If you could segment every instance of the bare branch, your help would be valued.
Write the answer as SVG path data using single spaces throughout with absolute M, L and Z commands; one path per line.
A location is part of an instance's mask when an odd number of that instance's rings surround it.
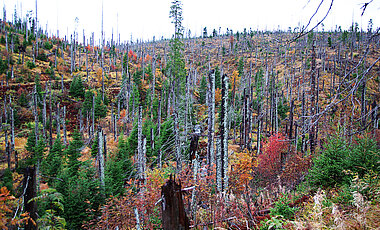
M 324 1 L 325 0 L 322 0 L 314 13 L 309 20 L 308 24 L 303 28 L 301 32 L 293 39 L 288 42 L 294 42 L 298 39 L 308 34 L 314 30 L 316 28 L 325 20 L 332 8 L 332 7 L 334 0 L 331 0 L 331 2 L 329 8 L 326 13 L 324 17 L 312 28 L 306 32 L 305 32 L 307 28 L 310 24 L 312 19 L 316 14 L 319 10 L 320 7 Z

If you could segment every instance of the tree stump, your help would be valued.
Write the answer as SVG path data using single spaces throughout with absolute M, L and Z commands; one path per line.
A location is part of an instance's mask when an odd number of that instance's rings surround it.
M 189 220 L 185 212 L 184 207 L 183 199 L 182 198 L 181 183 L 177 184 L 172 178 L 172 175 L 170 175 L 170 179 L 161 187 L 162 204 L 161 208 L 162 218 L 162 228 L 165 230 L 189 230 Z
M 36 224 L 35 224 L 37 219 L 37 206 L 35 201 L 29 201 L 33 198 L 36 197 L 36 171 L 35 167 L 28 167 L 25 169 L 24 176 L 24 186 L 23 186 L 25 190 L 24 201 L 24 207 L 26 212 L 28 212 L 31 218 L 35 223 L 34 223 L 30 220 L 26 223 L 25 228 L 27 230 L 36 230 L 37 228 Z

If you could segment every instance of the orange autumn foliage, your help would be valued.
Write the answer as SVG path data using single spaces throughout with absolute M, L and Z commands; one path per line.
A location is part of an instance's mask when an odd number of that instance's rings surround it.
M 126 110 L 124 109 L 120 111 L 120 120 L 125 118 L 126 114 Z
M 151 62 L 152 58 L 148 53 L 145 58 L 144 62 L 147 63 Z
M 249 183 L 253 178 L 254 169 L 258 166 L 258 162 L 257 158 L 252 155 L 253 154 L 246 149 L 242 151 L 234 153 L 231 158 L 231 168 L 232 166 L 231 172 L 230 183 L 234 185 L 233 188 L 234 193 L 238 194 L 243 193 L 248 186 Z
M 136 64 L 137 60 L 137 56 L 131 49 L 128 53 L 128 54 L 129 59 L 133 59 L 131 60 L 134 61 Z
M 6 215 L 12 213 L 9 202 L 15 199 L 15 197 L 11 196 L 9 191 L 8 191 L 6 187 L 2 187 L 0 191 L 0 228 L 3 229 L 8 229 L 6 225 L 10 220 L 10 217 Z
M 217 88 L 215 91 L 215 104 L 218 105 L 221 100 L 222 96 L 221 93 L 221 89 Z
M 232 91 L 235 85 L 235 90 L 239 88 L 238 87 L 240 80 L 241 76 L 239 76 L 239 73 L 236 69 L 231 76 L 229 80 L 230 80 L 231 89 Z
M 30 220 L 31 222 L 35 224 L 35 222 L 31 219 L 27 213 L 24 213 L 19 216 L 21 217 L 12 218 L 12 216 L 14 216 L 12 208 L 14 208 L 16 198 L 14 196 L 10 195 L 10 191 L 5 187 L 0 188 L 0 229 L 8 229 L 8 227 L 15 227 Z
M 88 44 L 85 48 L 87 51 L 92 52 L 93 51 L 93 47 L 89 45 Z

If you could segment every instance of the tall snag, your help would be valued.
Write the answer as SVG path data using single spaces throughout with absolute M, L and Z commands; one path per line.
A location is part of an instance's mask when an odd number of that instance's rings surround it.
M 316 110 L 316 100 L 315 102 L 316 96 L 316 59 L 315 44 L 316 42 L 314 40 L 312 48 L 312 54 L 311 73 L 311 115 L 311 126 L 309 130 L 310 145 L 310 149 L 311 153 L 313 153 L 315 149 L 315 141 L 316 131 L 316 127 L 314 123 L 316 119 L 314 117 Z
M 208 165 L 212 165 L 214 161 L 214 146 L 215 126 L 215 70 L 211 70 L 209 73 L 209 99 L 208 106 L 209 104 L 208 115 L 208 138 L 207 157 L 207 161 Z
M 228 163 L 228 76 L 224 73 L 222 83 L 222 102 L 220 120 L 221 121 L 220 128 L 220 142 L 218 139 L 217 148 L 218 148 L 217 155 L 217 174 L 216 172 L 218 189 L 222 192 L 226 191 L 228 187 L 228 179 L 227 175 Z

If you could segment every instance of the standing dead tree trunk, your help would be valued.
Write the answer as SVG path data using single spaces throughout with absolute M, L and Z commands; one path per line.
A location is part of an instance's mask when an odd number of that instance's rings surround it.
M 315 40 L 313 43 L 312 50 L 312 54 L 311 73 L 311 121 L 311 126 L 309 131 L 310 145 L 310 149 L 311 153 L 314 153 L 315 147 L 315 143 L 316 127 L 314 124 L 315 119 L 313 116 L 315 115 L 316 109 L 316 101 L 315 103 L 316 96 L 316 92 L 315 88 L 316 82 L 316 59 L 315 44 Z
M 63 109 L 62 125 L 63 129 L 63 138 L 64 136 L 63 141 L 64 145 L 67 145 L 67 137 L 66 122 L 66 106 L 64 106 Z
M 25 226 L 25 230 L 33 230 L 38 229 L 36 223 L 35 225 L 37 218 L 37 208 L 36 203 L 35 201 L 31 201 L 31 199 L 35 197 L 37 193 L 36 190 L 36 169 L 33 167 L 28 167 L 25 169 L 24 176 L 24 181 L 23 185 L 25 193 L 24 194 L 24 207 L 25 211 L 29 214 L 32 219 L 32 220 L 28 220 L 28 221 Z M 31 222 L 33 220 L 35 223 Z
M 179 130 L 178 111 L 175 111 L 174 114 L 174 127 L 175 145 L 175 154 L 177 166 L 177 170 L 181 170 L 182 166 L 181 148 L 180 135 L 179 137 Z
M 208 105 L 209 103 L 208 116 L 208 139 L 207 158 L 207 162 L 210 167 L 213 164 L 214 160 L 214 150 L 215 122 L 215 70 L 211 70 L 209 74 L 209 87 L 210 85 L 209 94 L 209 100 Z
M 102 186 L 103 189 L 105 185 L 104 177 L 105 179 L 104 170 L 104 140 L 102 128 L 99 125 L 98 130 L 98 157 L 99 177 L 101 186 Z
M 49 83 L 49 148 L 53 147 L 52 146 L 52 139 L 53 127 L 52 122 L 53 118 L 52 113 L 52 85 L 50 80 Z
M 228 179 L 227 175 L 228 163 L 228 110 L 228 76 L 224 73 L 222 83 L 222 102 L 220 119 L 221 123 L 220 127 L 220 144 L 218 144 L 220 151 L 217 157 L 217 182 L 219 190 L 224 193 L 228 187 Z
M 139 106 L 138 115 L 138 145 L 137 162 L 138 162 L 137 166 L 137 170 L 138 178 L 142 180 L 145 178 L 145 164 L 146 158 L 144 152 L 144 150 L 146 142 L 144 143 L 142 131 L 142 125 L 143 127 L 142 120 L 142 105 Z
M 185 213 L 183 200 L 182 197 L 181 183 L 179 181 L 178 185 L 173 179 L 171 174 L 169 180 L 161 188 L 161 195 L 163 198 L 161 209 L 162 217 L 162 228 L 165 230 L 189 230 L 189 220 Z
M 11 112 L 11 139 L 10 152 L 10 156 L 11 154 L 15 149 L 15 140 L 14 125 L 14 111 L 12 107 L 10 108 Z M 16 170 L 16 167 L 15 168 Z

